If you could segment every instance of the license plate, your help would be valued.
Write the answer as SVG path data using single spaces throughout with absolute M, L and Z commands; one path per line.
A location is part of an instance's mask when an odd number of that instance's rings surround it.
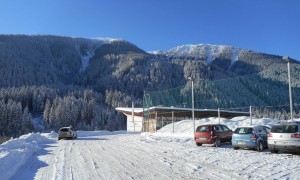
M 199 140 L 206 140 L 206 138 L 199 138 Z
M 246 144 L 246 142 L 238 142 L 238 144 Z
M 289 143 L 288 142 L 280 141 L 275 141 L 275 144 L 281 145 L 285 145 Z

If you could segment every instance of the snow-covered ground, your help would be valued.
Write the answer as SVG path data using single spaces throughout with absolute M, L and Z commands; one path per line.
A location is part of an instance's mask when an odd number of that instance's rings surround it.
M 57 133 L 28 134 L 12 140 L 0 145 L 0 180 L 13 179 L 131 179 L 300 179 L 300 155 L 294 155 L 286 153 L 272 154 L 267 149 L 262 152 L 258 152 L 251 150 L 233 150 L 230 144 L 225 144 L 218 148 L 209 145 L 205 145 L 198 147 L 194 144 L 192 131 L 193 125 L 193 121 L 189 120 L 184 120 L 174 124 L 174 134 L 172 124 L 167 125 L 156 133 L 128 133 L 124 131 L 113 132 L 99 131 L 90 132 L 78 131 L 78 138 L 74 140 L 63 140 L 57 141 Z M 221 123 L 225 124 L 233 130 L 240 125 L 246 125 L 250 123 L 249 119 L 245 117 L 230 119 L 221 119 Z M 278 121 L 270 119 L 253 119 L 253 123 L 260 124 L 270 125 Z M 219 118 L 209 118 L 196 121 L 196 126 L 201 123 L 217 123 Z

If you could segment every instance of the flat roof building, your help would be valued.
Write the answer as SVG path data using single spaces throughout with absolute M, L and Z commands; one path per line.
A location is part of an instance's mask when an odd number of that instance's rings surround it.
M 168 107 L 154 106 L 149 108 L 138 108 L 116 107 L 116 111 L 123 113 L 127 116 L 127 131 L 132 132 L 155 131 L 167 124 L 185 119 L 192 119 L 192 108 L 186 108 Z M 248 112 L 233 111 L 223 110 L 218 111 L 218 109 L 194 109 L 194 115 L 195 119 L 207 118 L 208 117 L 218 117 L 220 112 L 220 117 L 227 118 L 231 118 L 239 116 L 250 116 L 250 113 Z M 144 121 L 143 119 L 144 116 Z

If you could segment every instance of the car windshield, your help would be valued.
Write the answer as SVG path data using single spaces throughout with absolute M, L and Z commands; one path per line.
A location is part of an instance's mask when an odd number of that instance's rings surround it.
M 209 126 L 199 126 L 196 131 L 199 132 L 209 132 L 210 130 Z
M 271 128 L 271 132 L 274 133 L 294 133 L 298 132 L 298 125 L 275 125 Z
M 58 131 L 62 132 L 68 132 L 70 130 L 67 128 L 63 128 Z
M 245 127 L 241 128 L 237 128 L 234 132 L 236 134 L 252 134 L 253 130 L 253 128 Z

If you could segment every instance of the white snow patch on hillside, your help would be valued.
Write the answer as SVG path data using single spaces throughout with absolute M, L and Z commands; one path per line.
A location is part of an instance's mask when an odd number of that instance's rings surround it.
M 235 63 L 237 61 L 238 61 L 239 56 L 242 50 L 240 49 L 235 48 L 235 50 L 234 48 L 232 52 L 232 56 L 231 61 L 232 59 L 231 64 L 231 65 Z
M 171 57 L 176 58 L 185 59 L 188 57 L 193 57 L 201 59 L 205 59 L 210 63 L 214 60 L 219 57 L 221 53 L 227 53 L 231 54 L 231 64 L 232 64 L 237 61 L 238 61 L 240 53 L 243 51 L 247 51 L 249 50 L 238 48 L 236 48 L 232 46 L 222 45 L 199 44 L 195 45 L 191 44 L 187 44 L 189 45 L 184 45 L 176 47 L 164 52 L 165 51 L 156 51 L 148 52 L 157 55 L 166 55 L 167 57 Z
M 87 67 L 88 67 L 90 59 L 94 56 L 94 51 L 89 51 L 85 56 L 81 56 L 82 62 L 81 71 L 80 69 L 81 73 L 83 70 L 84 72 Z
M 103 43 L 110 43 L 114 41 L 120 41 L 124 40 L 120 38 L 116 38 L 104 37 L 100 37 L 96 38 L 92 38 L 95 40 L 101 41 Z

